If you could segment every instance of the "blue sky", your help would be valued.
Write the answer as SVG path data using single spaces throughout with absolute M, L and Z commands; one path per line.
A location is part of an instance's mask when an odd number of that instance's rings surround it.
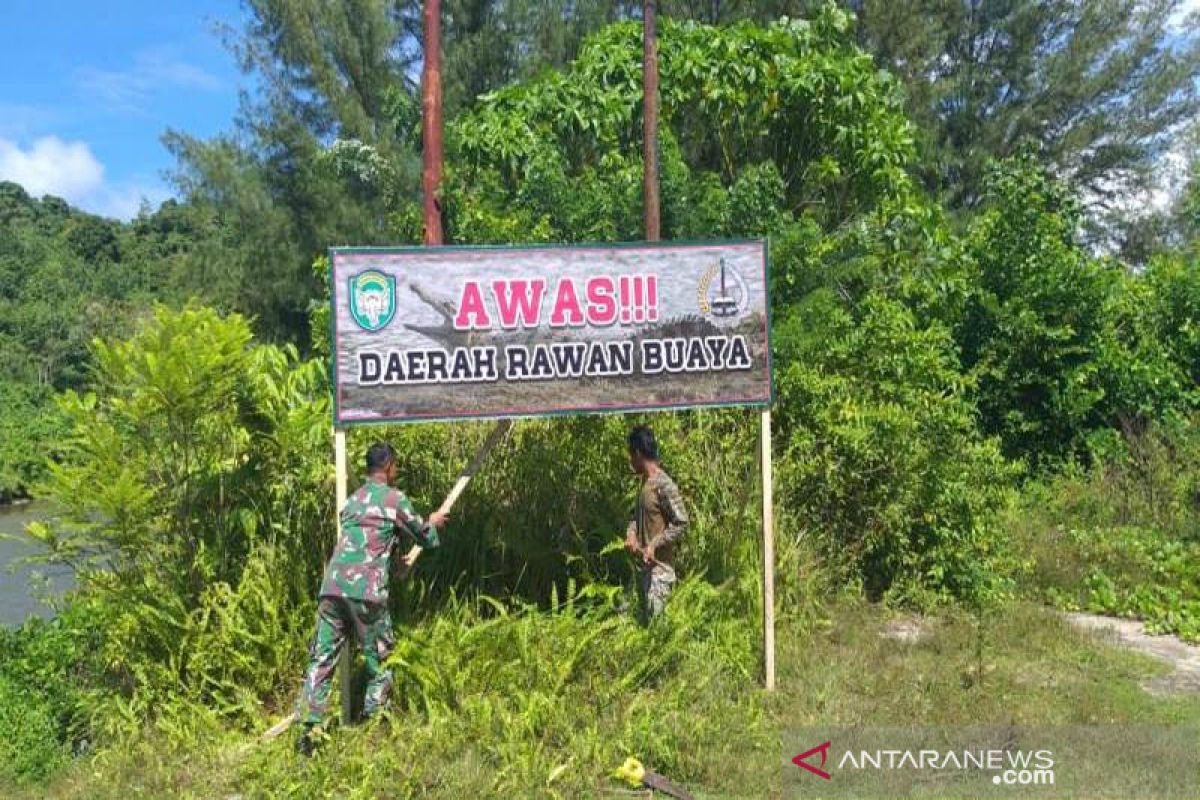
M 247 83 L 214 30 L 215 22 L 238 24 L 242 14 L 238 0 L 113 0 L 104 4 L 93 0 L 0 0 L 0 31 L 4 31 L 0 65 L 0 179 L 17 181 L 35 196 L 53 193 L 89 211 L 127 219 L 135 214 L 143 197 L 155 205 L 172 192 L 162 173 L 175 163 L 159 139 L 168 127 L 206 138 L 231 128 L 237 106 L 238 89 Z

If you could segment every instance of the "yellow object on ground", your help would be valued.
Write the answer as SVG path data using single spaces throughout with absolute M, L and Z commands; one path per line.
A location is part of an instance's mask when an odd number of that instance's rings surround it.
M 644 786 L 645 769 L 641 762 L 635 758 L 630 757 L 625 760 L 623 764 L 615 770 L 614 775 L 619 779 L 624 780 L 637 789 Z
M 621 766 L 614 771 L 614 776 L 627 782 L 635 788 L 647 788 L 681 800 L 692 800 L 691 795 L 683 788 L 673 783 L 664 776 L 660 774 L 646 769 L 640 761 L 633 757 L 628 757 Z

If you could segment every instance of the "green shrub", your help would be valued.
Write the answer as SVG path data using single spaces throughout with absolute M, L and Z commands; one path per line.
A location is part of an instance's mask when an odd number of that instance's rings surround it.
M 42 694 L 32 691 L 0 672 L 0 788 L 6 782 L 20 784 L 44 780 L 58 769 L 66 760 L 68 752 L 60 737 L 60 731 L 51 705 Z
M 1163 260 L 1144 277 L 1129 273 L 1120 263 L 1094 257 L 1079 240 L 1080 205 L 1069 188 L 1049 177 L 1029 154 L 996 164 L 988 183 L 988 205 L 971 223 L 963 242 L 969 288 L 962 313 L 955 318 L 955 334 L 966 370 L 971 375 L 983 431 L 1000 437 L 1007 455 L 1043 467 L 1085 455 L 1088 434 L 1128 424 L 1140 426 L 1187 409 L 1195 392 L 1193 364 L 1186 359 L 1196 353 L 1188 315 L 1200 302 L 1195 274 Z
M 160 309 L 127 340 L 98 345 L 95 392 L 65 395 L 62 406 L 71 424 L 62 462 L 53 468 L 44 490 L 60 514 L 30 532 L 46 546 L 45 558 L 75 566 L 81 588 L 71 605 L 102 621 L 103 635 L 90 645 L 101 668 L 77 703 L 99 735 L 121 739 L 176 700 L 203 707 L 232 722 L 258 723 L 262 703 L 297 681 L 312 623 L 314 593 L 334 536 L 327 389 L 322 364 L 273 347 L 253 344 L 243 319 L 193 307 L 176 313 Z M 637 485 L 627 463 L 625 438 L 631 418 L 592 417 L 520 422 L 508 443 L 497 449 L 462 501 L 443 547 L 423 558 L 414 577 L 394 593 L 401 619 L 417 618 L 454 597 L 488 593 L 548 607 L 575 582 L 623 583 L 631 574 L 628 556 L 612 547 L 625 530 Z M 694 520 L 679 563 L 683 573 L 719 581 L 758 573 L 756 418 L 743 411 L 711 411 L 657 416 L 652 421 L 663 443 L 666 464 L 685 492 Z M 423 511 L 435 506 L 486 434 L 488 424 L 409 426 L 353 431 L 349 438 L 352 481 L 371 441 L 390 438 L 399 449 L 402 485 Z
M 48 620 L 33 618 L 16 629 L 0 629 L 0 676 L 23 695 L 26 703 L 39 714 L 44 713 L 49 721 L 55 742 L 67 751 L 82 747 L 90 738 L 85 711 L 90 693 L 105 691 L 101 679 L 103 670 L 96 657 L 104 640 L 106 619 L 95 602 L 81 601 L 67 605 L 55 618 Z
M 293 755 L 291 735 L 264 744 L 231 729 L 226 720 L 207 706 L 180 699 L 168 701 L 144 727 L 90 763 L 79 795 L 124 797 L 133 781 L 148 795 L 324 797 L 593 797 L 616 785 L 608 775 L 631 754 L 686 786 L 704 786 L 731 796 L 766 796 L 776 775 L 745 756 L 777 752 L 777 733 L 758 679 L 758 636 L 746 620 L 756 609 L 757 577 L 750 576 L 718 587 L 694 577 L 679 583 L 662 623 L 645 629 L 621 608 L 630 598 L 618 587 L 570 585 L 545 607 L 478 596 L 448 598 L 433 617 L 396 626 L 397 645 L 390 664 L 397 681 L 390 725 L 337 728 L 313 760 Z M 298 686 L 298 670 L 286 684 Z
M 976 603 L 995 598 L 1004 590 L 1012 558 L 994 516 L 1005 505 L 1015 473 L 1001 456 L 994 442 L 980 438 L 947 332 L 936 327 L 922 329 L 906 306 L 873 293 L 851 315 L 830 293 L 814 292 L 780 327 L 778 338 L 787 361 L 780 371 L 780 414 L 787 437 L 780 472 L 784 507 L 797 523 L 797 534 L 815 537 L 828 565 L 863 583 L 869 594 L 919 604 L 951 598 Z
M 53 406 L 53 393 L 47 388 L 0 380 L 0 502 L 8 502 L 11 498 L 28 494 L 34 485 L 44 476 L 48 460 L 54 455 L 58 438 L 64 431 L 64 422 Z M 4 343 L 0 337 L 0 348 Z
M 53 465 L 40 493 L 58 511 L 52 520 L 30 526 L 30 535 L 45 545 L 44 559 L 73 566 L 80 589 L 72 603 L 103 621 L 103 635 L 94 645 L 103 674 L 86 699 L 88 720 L 105 736 L 135 729 L 168 697 L 180 695 L 209 701 L 224 712 L 250 713 L 278 675 L 268 667 L 295 658 L 297 614 L 309 601 L 328 541 L 333 491 L 328 453 L 328 399 L 325 372 L 317 362 L 300 363 L 294 349 L 254 345 L 245 319 L 189 307 L 177 313 L 158 308 L 127 340 L 96 344 L 94 392 L 64 394 L 60 407 L 70 426 L 62 442 L 63 461 Z
M 1104 458 L 1087 470 L 1076 469 L 1027 487 L 1010 524 L 1028 560 L 1025 582 L 1029 591 L 1059 606 L 1143 619 L 1151 631 L 1173 633 L 1192 641 L 1200 640 L 1200 439 L 1194 423 L 1157 426 L 1144 433 L 1105 443 Z

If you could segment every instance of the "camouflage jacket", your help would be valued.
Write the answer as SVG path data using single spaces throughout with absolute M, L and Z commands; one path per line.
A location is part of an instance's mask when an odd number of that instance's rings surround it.
M 632 518 L 629 525 L 629 531 L 635 534 L 639 545 L 653 547 L 655 559 L 664 565 L 672 566 L 674 562 L 674 548 L 685 532 L 689 524 L 689 519 L 678 487 L 666 472 L 660 469 L 654 475 L 643 481 Z
M 399 535 L 401 529 L 410 535 L 425 549 L 439 546 L 438 532 L 435 526 L 424 521 L 416 512 L 411 502 L 403 493 L 380 482 L 369 481 L 349 497 L 340 514 L 340 534 L 326 569 L 320 591 L 321 596 L 343 597 L 382 604 L 387 601 L 392 551 L 403 537 Z

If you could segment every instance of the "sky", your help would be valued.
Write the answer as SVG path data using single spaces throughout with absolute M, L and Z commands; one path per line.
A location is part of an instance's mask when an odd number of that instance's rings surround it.
M 32 195 L 55 194 L 88 211 L 125 220 L 135 216 L 143 198 L 155 206 L 172 194 L 164 173 L 175 161 L 159 141 L 168 127 L 204 138 L 232 128 L 240 87 L 248 84 L 213 28 L 219 22 L 237 24 L 242 14 L 238 0 L 20 0 L 0 0 L 0 27 L 5 45 L 0 50 L 0 163 L 0 179 L 18 182 Z

